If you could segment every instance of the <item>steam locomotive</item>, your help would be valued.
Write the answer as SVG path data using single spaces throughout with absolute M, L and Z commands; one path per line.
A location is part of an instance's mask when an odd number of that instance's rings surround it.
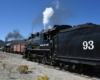
M 100 25 L 95 24 L 91 23 L 85 23 L 87 24 L 76 25 L 78 26 L 73 26 L 73 27 L 69 25 L 56 25 L 52 28 L 44 31 L 39 32 L 36 34 L 35 35 L 33 34 L 27 39 L 26 40 L 26 44 L 25 51 L 23 55 L 23 58 L 34 61 L 43 63 L 44 64 L 49 63 L 51 65 L 59 64 L 60 68 L 65 68 L 66 66 L 70 69 L 72 70 L 76 70 L 80 72 L 83 71 L 84 68 L 87 67 L 95 69 L 100 70 Z

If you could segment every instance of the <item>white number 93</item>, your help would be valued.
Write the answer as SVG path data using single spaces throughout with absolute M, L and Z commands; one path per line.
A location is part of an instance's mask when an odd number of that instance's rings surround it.
M 85 50 L 89 49 L 90 50 L 94 49 L 94 47 L 93 43 L 94 43 L 91 39 L 90 41 L 86 42 L 88 41 L 84 41 L 83 44 L 83 49 Z

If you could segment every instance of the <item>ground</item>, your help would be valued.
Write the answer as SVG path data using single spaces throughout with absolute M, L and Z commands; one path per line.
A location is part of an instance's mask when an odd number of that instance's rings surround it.
M 3 61 L 1 62 L 0 63 L 0 80 L 37 80 L 35 79 L 41 75 L 48 75 L 50 79 L 51 80 L 91 80 L 91 78 L 86 77 L 78 75 L 76 75 L 70 72 L 65 72 L 61 70 L 54 69 L 49 67 L 47 67 L 42 64 L 37 63 L 29 61 L 27 61 L 24 59 L 22 59 L 22 55 L 19 54 L 9 53 L 4 52 L 0 51 L 0 61 Z M 28 65 L 29 69 L 28 74 L 21 74 L 16 70 L 19 65 Z M 13 67 L 12 72 L 8 75 L 9 72 L 7 68 L 10 68 L 8 67 Z M 2 63 L 6 63 L 5 69 L 3 69 L 2 64 Z M 94 79 L 92 80 L 98 80 L 96 79 L 92 78 Z

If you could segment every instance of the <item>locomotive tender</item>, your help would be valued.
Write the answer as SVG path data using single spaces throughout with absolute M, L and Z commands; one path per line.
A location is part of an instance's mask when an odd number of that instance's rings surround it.
M 60 66 L 60 68 L 66 68 L 64 67 L 68 66 L 70 70 L 71 69 L 81 71 L 84 69 L 84 66 L 91 66 L 93 68 L 99 69 L 100 65 L 100 32 L 100 25 L 98 25 L 91 23 L 88 23 L 84 24 L 72 27 L 73 26 L 65 25 L 55 25 L 53 28 L 43 31 L 40 32 L 35 35 L 31 34 L 33 35 L 27 40 L 26 39 L 27 44 L 25 50 L 26 50 L 23 56 L 23 58 L 28 58 L 26 59 L 35 61 L 39 62 L 42 62 L 43 64 L 48 63 L 50 63 L 50 65 L 59 64 Z

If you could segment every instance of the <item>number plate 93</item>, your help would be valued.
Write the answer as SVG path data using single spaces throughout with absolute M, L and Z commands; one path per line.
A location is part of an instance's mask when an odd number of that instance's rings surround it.
M 90 41 L 86 42 L 88 41 L 84 41 L 83 44 L 83 49 L 85 50 L 90 49 L 88 50 L 93 50 L 94 48 L 94 43 L 91 39 Z

